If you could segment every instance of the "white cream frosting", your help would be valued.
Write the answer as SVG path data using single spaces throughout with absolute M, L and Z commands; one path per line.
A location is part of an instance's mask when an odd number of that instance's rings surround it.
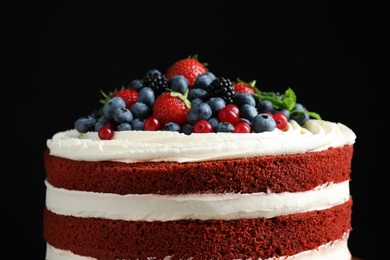
M 238 193 L 210 194 L 166 195 L 146 194 L 132 194 L 122 195 L 107 193 L 100 193 L 69 190 L 54 187 L 47 182 L 46 205 L 49 210 L 57 214 L 86 218 L 102 218 L 115 220 L 138 221 L 169 221 L 185 219 L 197 219 L 206 220 L 219 219 L 228 220 L 235 219 L 266 218 L 310 211 L 327 209 L 346 202 L 350 199 L 349 181 L 336 184 L 327 184 L 309 191 L 292 193 L 288 192 L 278 193 L 258 193 L 244 194 Z
M 289 259 L 300 260 L 335 260 L 333 259 L 342 260 L 351 260 L 351 256 L 352 257 L 348 248 L 348 241 L 349 233 L 346 233 L 342 239 L 329 243 L 325 244 L 314 250 L 310 250 L 296 254 L 296 255 L 285 257 L 263 259 L 266 260 L 285 260 Z M 61 250 L 54 247 L 47 243 L 46 260 L 98 260 L 95 258 L 87 257 L 74 254 L 70 251 L 66 250 Z M 162 260 L 171 260 L 173 257 L 167 256 Z M 158 260 L 154 256 L 147 259 L 150 260 Z M 244 259 L 247 260 L 263 260 L 259 258 L 260 259 Z M 240 259 L 234 259 L 237 260 L 242 260 Z M 191 258 L 186 260 L 191 260 Z
M 294 120 L 290 120 L 285 130 L 276 129 L 270 132 L 243 134 L 229 133 L 214 133 L 186 135 L 178 132 L 166 131 L 129 131 L 115 132 L 113 139 L 109 140 L 100 140 L 96 132 L 90 132 L 82 134 L 73 129 L 57 133 L 50 139 L 46 141 L 52 155 L 74 160 L 95 161 L 109 160 L 129 163 L 147 161 L 167 161 L 188 162 L 249 157 L 267 155 L 291 154 L 325 150 L 330 147 L 338 147 L 355 144 L 356 135 L 352 130 L 343 124 L 320 120 L 310 119 L 301 127 Z

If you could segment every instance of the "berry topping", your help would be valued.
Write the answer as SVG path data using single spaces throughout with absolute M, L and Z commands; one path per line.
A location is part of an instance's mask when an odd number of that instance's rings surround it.
M 227 104 L 232 103 L 233 103 L 233 99 L 236 93 L 235 92 L 234 87 L 230 79 L 222 77 L 218 77 L 220 78 L 217 78 L 212 81 L 207 89 L 208 94 L 209 98 L 214 97 L 220 97 L 224 99 L 224 100 Z
M 257 88 L 255 79 L 248 83 L 238 78 L 233 82 L 227 77 L 218 76 L 207 70 L 206 66 L 198 61 L 196 55 L 178 61 L 169 67 L 165 74 L 156 69 L 151 69 L 146 72 L 141 79 L 133 79 L 127 84 L 127 88 L 123 87 L 108 94 L 101 92 L 104 98 L 100 100 L 102 106 L 91 113 L 76 120 L 74 124 L 75 129 L 81 133 L 96 131 L 101 140 L 109 140 L 113 138 L 116 131 L 173 131 L 185 134 L 217 133 L 221 132 L 238 134 L 259 133 L 276 130 L 281 131 L 286 131 L 289 120 L 295 120 L 299 125 L 303 125 L 309 118 L 321 119 L 318 114 L 307 110 L 302 104 L 296 102 L 296 95 L 290 87 L 282 94 L 275 92 L 263 92 Z
M 180 75 L 184 76 L 188 81 L 189 87 L 192 88 L 197 77 L 207 72 L 207 70 L 206 66 L 198 61 L 198 57 L 199 56 L 195 55 L 194 56 L 183 59 L 176 62 L 168 68 L 167 72 L 166 73 L 166 78 L 169 79 L 175 76 Z
M 187 123 L 187 114 L 191 107 L 191 104 L 185 95 L 188 93 L 188 90 L 184 96 L 180 92 L 168 91 L 158 96 L 153 106 L 153 117 L 157 119 L 164 128 L 166 123 L 172 122 L 176 123 L 181 126 Z

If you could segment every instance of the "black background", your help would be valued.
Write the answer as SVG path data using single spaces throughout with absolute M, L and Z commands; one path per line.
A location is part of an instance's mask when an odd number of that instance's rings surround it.
M 42 214 L 45 193 L 43 160 L 42 155 L 46 142 L 56 132 L 72 128 L 76 118 L 87 114 L 99 106 L 100 90 L 108 92 L 127 84 L 132 79 L 141 78 L 148 69 L 156 68 L 163 72 L 175 61 L 197 53 L 201 62 L 207 62 L 209 70 L 218 76 L 224 76 L 234 79 L 238 77 L 246 81 L 256 80 L 260 90 L 284 92 L 289 86 L 297 93 L 298 101 L 327 120 L 344 123 L 357 134 L 352 170 L 351 192 L 354 199 L 352 224 L 354 229 L 348 242 L 353 255 L 366 259 L 380 259 L 379 241 L 377 237 L 381 218 L 373 206 L 377 188 L 385 184 L 375 175 L 387 175 L 386 170 L 377 171 L 374 143 L 378 142 L 382 127 L 374 120 L 373 111 L 378 100 L 383 97 L 368 72 L 372 65 L 371 57 L 376 48 L 373 17 L 377 18 L 372 8 L 356 3 L 332 4 L 314 1 L 284 4 L 273 2 L 248 3 L 241 1 L 230 4 L 221 3 L 174 1 L 146 1 L 123 4 L 108 2 L 37 3 L 33 1 L 27 3 L 15 2 L 2 8 L 3 39 L 2 58 L 2 144 L 6 154 L 4 164 L 2 191 L 2 217 L 7 228 L 6 246 L 19 249 L 17 258 L 44 259 L 45 246 L 42 235 Z

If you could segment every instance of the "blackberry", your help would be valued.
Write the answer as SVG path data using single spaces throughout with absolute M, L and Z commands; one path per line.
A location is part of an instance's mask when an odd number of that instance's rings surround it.
M 164 92 L 168 89 L 168 82 L 164 74 L 160 73 L 146 73 L 146 74 L 143 79 L 143 85 L 146 87 L 150 87 L 154 92 L 156 97 L 158 96 Z
M 227 104 L 233 103 L 233 97 L 234 97 L 236 93 L 233 85 L 230 79 L 222 77 L 218 77 L 212 81 L 207 89 L 208 94 L 208 98 L 217 97 L 221 97 L 226 103 Z

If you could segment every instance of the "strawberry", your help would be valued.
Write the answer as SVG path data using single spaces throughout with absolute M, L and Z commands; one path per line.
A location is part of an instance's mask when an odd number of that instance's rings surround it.
M 197 55 L 194 55 L 194 56 L 183 59 L 176 62 L 168 68 L 167 72 L 166 73 L 166 78 L 169 79 L 175 76 L 180 75 L 184 76 L 188 81 L 189 85 L 189 88 L 192 88 L 197 77 L 207 71 L 206 65 L 199 62 L 198 59 Z
M 174 91 L 170 91 L 162 93 L 161 95 L 157 97 L 153 106 L 153 117 L 157 119 L 160 123 L 161 127 L 164 127 L 165 123 L 172 122 L 179 124 L 181 126 L 187 123 L 187 114 L 191 107 L 191 102 L 187 99 L 188 89 L 184 94 Z
M 126 108 L 130 109 L 129 108 L 137 101 L 138 93 L 138 91 L 133 89 L 127 88 L 123 88 L 113 93 L 112 97 L 120 96 L 125 102 L 126 104 Z
M 255 88 L 256 89 L 255 85 L 256 81 L 255 80 L 251 82 L 248 83 L 243 81 L 239 79 L 237 79 L 237 81 L 233 83 L 235 90 L 236 93 L 246 93 L 255 94 L 256 92 Z

